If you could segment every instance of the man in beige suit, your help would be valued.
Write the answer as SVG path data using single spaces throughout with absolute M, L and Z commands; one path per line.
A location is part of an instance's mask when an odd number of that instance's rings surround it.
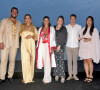
M 9 63 L 8 76 L 8 81 L 9 79 L 10 83 L 13 83 L 13 77 L 15 65 L 15 61 L 17 52 L 17 50 L 19 47 L 19 32 L 21 23 L 17 20 L 16 19 L 16 18 L 18 14 L 18 9 L 15 7 L 14 6 L 11 10 L 11 17 L 3 19 L 0 24 L 0 41 L 1 57 L 1 63 L 0 70 L 1 68 L 0 73 L 1 71 L 0 80 L 0 84 L 5 83 L 5 77 L 7 69 L 8 56 L 9 54 Z

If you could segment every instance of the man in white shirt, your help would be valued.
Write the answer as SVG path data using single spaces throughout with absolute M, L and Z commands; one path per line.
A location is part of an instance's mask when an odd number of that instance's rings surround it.
M 69 78 L 68 76 L 67 80 L 71 80 L 72 78 L 76 80 L 80 80 L 79 79 L 76 75 L 77 75 L 77 63 L 79 48 L 79 34 L 81 29 L 82 31 L 82 29 L 81 25 L 76 24 L 76 18 L 77 18 L 75 14 L 72 14 L 70 17 L 70 24 L 66 26 L 68 34 L 66 46 L 66 51 L 68 62 L 68 70 Z

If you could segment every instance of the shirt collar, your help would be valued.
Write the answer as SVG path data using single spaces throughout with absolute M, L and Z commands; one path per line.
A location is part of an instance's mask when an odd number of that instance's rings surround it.
M 13 22 L 11 21 L 11 17 L 7 18 L 9 19 L 13 25 L 16 25 L 17 24 L 17 20 L 16 19 L 16 24 L 13 24 Z
M 68 25 L 72 28 L 74 28 L 75 28 L 77 24 L 74 25 L 74 27 L 71 26 L 71 24 Z

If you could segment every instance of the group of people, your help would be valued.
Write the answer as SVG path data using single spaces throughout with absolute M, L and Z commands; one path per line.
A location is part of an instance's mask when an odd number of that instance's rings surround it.
M 86 20 L 86 26 L 82 29 L 81 25 L 76 24 L 76 21 L 77 17 L 75 14 L 71 14 L 70 17 L 70 24 L 65 26 L 64 25 L 64 18 L 63 16 L 59 16 L 57 20 L 57 25 L 53 26 L 51 26 L 50 19 L 47 15 L 43 19 L 42 27 L 39 28 L 39 31 L 32 23 L 32 18 L 30 14 L 26 14 L 24 18 L 24 24 L 21 24 L 16 18 L 18 15 L 18 9 L 14 6 L 11 10 L 11 16 L 8 18 L 3 19 L 0 23 L 0 44 L 1 54 L 0 73 L 0 84 L 5 83 L 5 77 L 7 69 L 8 56 L 9 54 L 9 64 L 8 75 L 8 79 L 10 83 L 13 83 L 13 77 L 15 65 L 15 61 L 17 52 L 17 50 L 19 47 L 19 38 L 21 35 L 21 52 L 22 70 L 23 78 L 22 82 L 26 84 L 29 83 L 33 82 L 34 74 L 35 56 L 36 56 L 36 68 L 41 70 L 43 66 L 44 68 L 44 75 L 43 82 L 44 84 L 49 83 L 52 81 L 51 72 L 51 67 L 55 68 L 54 69 L 53 74 L 55 76 L 55 80 L 58 81 L 61 79 L 61 83 L 64 83 L 66 77 L 65 73 L 64 56 L 64 50 L 66 49 L 67 58 L 68 66 L 68 72 L 69 76 L 68 76 L 67 80 L 75 79 L 76 80 L 80 80 L 77 76 L 77 60 L 79 56 L 81 58 L 80 59 L 84 61 L 84 67 L 86 75 L 85 82 L 92 82 L 93 78 L 93 62 L 98 63 L 99 63 L 100 57 L 100 48 L 99 50 L 100 44 L 99 33 L 97 29 L 94 26 L 94 20 L 92 16 L 88 16 Z M 35 48 L 35 41 L 37 41 L 37 45 L 36 49 Z M 35 50 L 36 50 L 36 55 L 35 54 Z

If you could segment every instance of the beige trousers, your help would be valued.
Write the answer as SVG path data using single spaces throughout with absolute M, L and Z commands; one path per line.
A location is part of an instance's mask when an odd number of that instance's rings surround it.
M 44 69 L 44 76 L 43 81 L 47 83 L 51 82 L 51 68 L 50 59 L 49 52 L 48 43 L 42 43 L 43 47 L 43 52 L 41 53 L 43 57 Z
M 15 64 L 15 60 L 17 52 L 17 48 L 4 48 L 4 50 L 1 50 L 1 61 L 0 70 L 1 68 L 0 72 L 1 72 L 0 75 L 1 73 L 0 78 L 3 80 L 5 80 L 5 77 L 7 69 L 8 56 L 9 54 L 9 65 L 8 74 L 8 78 L 12 78 L 14 73 Z
M 72 48 L 66 47 L 66 51 L 68 63 L 68 74 L 71 75 L 77 75 L 77 62 L 78 56 L 79 48 Z

